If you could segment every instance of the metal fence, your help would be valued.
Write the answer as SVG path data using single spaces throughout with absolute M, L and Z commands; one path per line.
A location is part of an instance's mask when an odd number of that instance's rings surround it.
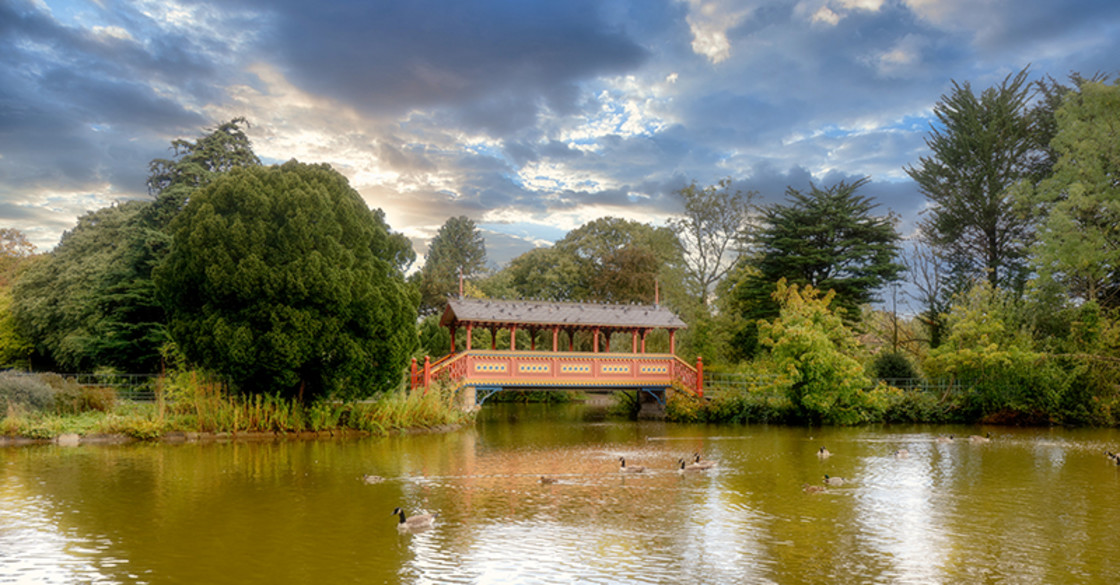
M 765 389 L 779 377 L 771 374 L 711 373 L 706 372 L 704 376 L 704 389 L 706 397 L 715 397 L 724 393 L 733 393 L 765 390 L 768 394 L 773 392 Z M 944 379 L 902 378 L 890 378 L 888 379 L 874 379 L 875 384 L 881 381 L 892 387 L 907 391 L 921 392 L 952 393 L 965 391 L 972 385 L 960 380 Z
M 156 397 L 157 381 L 161 377 L 157 374 L 87 373 L 61 373 L 35 372 L 12 372 L 7 375 L 30 376 L 40 377 L 45 376 L 59 376 L 67 381 L 84 387 L 111 388 L 115 390 L 117 399 L 141 402 L 148 402 L 155 401 Z

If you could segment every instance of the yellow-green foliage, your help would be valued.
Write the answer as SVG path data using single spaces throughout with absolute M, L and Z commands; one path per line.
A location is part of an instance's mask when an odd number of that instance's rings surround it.
M 932 378 L 947 377 L 973 379 L 1020 364 L 1037 362 L 1042 355 L 1030 349 L 1030 336 L 1007 325 L 1005 301 L 997 291 L 985 280 L 975 286 L 953 304 L 945 322 L 946 334 L 941 345 L 931 351 L 925 365 L 926 372 Z
M 786 393 L 795 409 L 811 422 L 822 422 L 838 424 L 854 424 L 876 419 L 887 403 L 879 390 L 869 390 L 871 382 L 857 356 L 860 348 L 855 336 L 829 307 L 835 295 L 831 290 L 825 294 L 808 285 L 800 289 L 797 285 L 789 286 L 783 278 L 778 282 L 774 297 L 781 305 L 780 316 L 772 322 L 760 321 L 759 326 L 759 341 L 770 349 L 771 358 L 781 374 L 787 378 Z

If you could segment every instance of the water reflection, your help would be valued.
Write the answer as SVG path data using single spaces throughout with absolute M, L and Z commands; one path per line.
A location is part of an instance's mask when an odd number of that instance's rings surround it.
M 991 444 L 938 443 L 935 436 L 976 432 L 958 428 L 818 429 L 696 426 L 606 421 L 601 414 L 570 406 L 547 408 L 503 405 L 487 411 L 477 426 L 455 433 L 341 441 L 12 448 L 0 450 L 0 582 L 199 583 L 658 583 L 1111 583 L 1120 571 L 1118 543 L 1120 472 L 1102 453 L 1120 446 L 1116 431 L 997 430 Z M 418 534 L 398 533 L 391 511 L 399 505 L 411 514 L 439 512 L 435 526 Z M 712 471 L 681 474 L 676 461 L 697 452 L 719 463 Z M 853 480 L 818 495 L 801 492 L 803 483 L 819 485 L 825 473 Z M 619 474 L 617 457 L 648 468 L 641 474 Z M 823 444 L 834 454 L 824 461 L 815 455 Z M 374 485 L 361 480 L 366 473 L 386 478 Z M 910 452 L 905 460 L 891 456 L 901 446 Z M 557 484 L 541 484 L 540 475 L 558 478 Z

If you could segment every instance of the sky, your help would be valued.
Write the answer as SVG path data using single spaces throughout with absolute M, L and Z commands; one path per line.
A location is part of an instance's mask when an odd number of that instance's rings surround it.
M 877 212 L 898 214 L 901 233 L 910 234 L 926 202 L 904 170 L 925 154 L 933 107 L 955 81 L 982 90 L 1029 66 L 1032 78 L 1120 72 L 1120 3 L 1115 0 L 626 0 L 492 1 L 120 0 L 0 0 L 0 226 L 21 229 L 40 250 L 50 250 L 82 214 L 120 201 L 148 198 L 145 181 L 151 159 L 169 157 L 171 140 L 196 138 L 223 121 L 245 116 L 254 149 L 264 162 L 327 162 L 343 174 L 371 207 L 384 209 L 389 226 L 412 239 L 421 264 L 428 241 L 449 217 L 466 215 L 480 227 L 495 267 L 599 217 L 614 216 L 660 225 L 683 209 L 676 192 L 693 181 L 702 187 L 730 177 L 734 189 L 757 192 L 761 204 L 781 203 L 789 186 L 801 190 L 869 177 L 860 193 L 880 203 Z

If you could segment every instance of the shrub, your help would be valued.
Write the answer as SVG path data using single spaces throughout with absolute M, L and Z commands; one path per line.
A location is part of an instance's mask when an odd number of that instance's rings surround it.
M 55 390 L 37 375 L 9 371 L 0 373 L 0 410 L 7 411 L 10 406 L 32 410 L 44 411 L 53 407 Z
M 887 380 L 892 380 L 911 379 L 919 377 L 916 370 L 908 358 L 898 352 L 882 352 L 876 356 L 871 365 L 871 374 L 878 379 Z

